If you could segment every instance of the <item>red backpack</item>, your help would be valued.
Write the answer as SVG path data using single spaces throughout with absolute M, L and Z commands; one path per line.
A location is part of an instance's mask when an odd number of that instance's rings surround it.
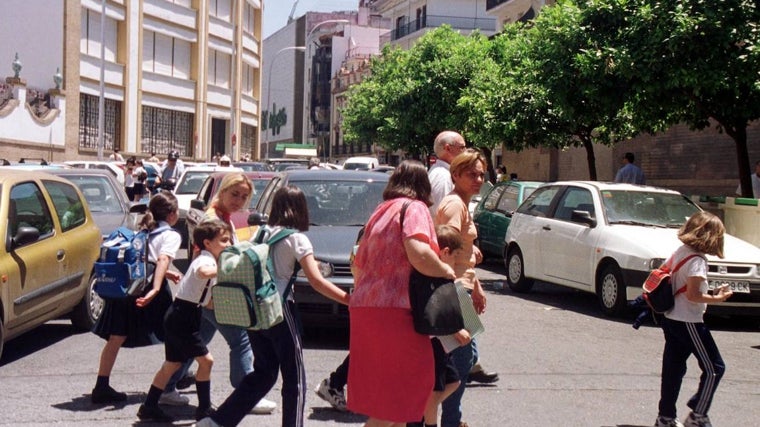
M 665 313 L 674 306 L 675 296 L 686 291 L 686 285 L 685 285 L 673 292 L 671 280 L 671 275 L 677 271 L 690 259 L 700 255 L 696 254 L 691 254 L 680 261 L 671 272 L 668 266 L 668 261 L 658 268 L 650 272 L 643 286 L 643 298 L 652 310 L 656 313 Z

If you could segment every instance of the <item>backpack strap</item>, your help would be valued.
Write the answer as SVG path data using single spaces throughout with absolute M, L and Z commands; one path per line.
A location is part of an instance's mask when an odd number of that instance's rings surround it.
M 297 230 L 290 228 L 285 228 L 266 238 L 266 243 L 271 247 L 280 241 L 293 234 L 298 232 Z M 293 285 L 296 281 L 297 275 L 301 268 L 300 264 L 296 261 L 293 272 L 286 287 L 285 291 L 283 294 L 283 300 L 287 300 L 287 298 Z M 260 227 L 254 239 L 254 243 L 263 243 L 265 237 L 268 233 L 268 230 L 265 230 L 265 227 Z M 269 262 L 271 262 L 271 255 L 269 258 Z
M 411 203 L 411 201 L 405 201 L 402 206 L 399 213 L 399 215 L 400 227 L 403 232 L 403 227 L 405 215 L 407 209 Z
M 695 257 L 701 256 L 698 254 L 692 254 L 688 256 L 683 258 L 675 267 L 671 272 L 671 276 L 677 271 L 689 260 Z M 686 285 L 685 285 L 675 291 L 674 296 L 675 296 L 686 291 Z

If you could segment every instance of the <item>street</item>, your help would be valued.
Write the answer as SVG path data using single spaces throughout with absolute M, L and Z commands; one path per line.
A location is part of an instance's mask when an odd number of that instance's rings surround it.
M 532 294 L 517 294 L 495 290 L 504 278 L 502 264 L 490 259 L 479 271 L 488 293 L 488 307 L 483 319 L 487 331 L 479 340 L 482 364 L 489 370 L 499 371 L 500 381 L 492 385 L 469 386 L 464 396 L 464 420 L 471 426 L 594 426 L 641 427 L 653 425 L 657 412 L 660 364 L 663 340 L 659 327 L 646 323 L 639 331 L 631 328 L 631 319 L 610 319 L 601 315 L 594 296 L 543 283 L 537 283 Z M 121 350 L 110 383 L 118 390 L 128 392 L 129 398 L 122 406 L 97 406 L 90 403 L 89 395 L 95 381 L 99 355 L 104 341 L 89 333 L 74 334 L 69 321 L 61 319 L 47 324 L 8 343 L 0 365 L 0 414 L 0 425 L 27 426 L 75 426 L 131 425 L 138 422 L 136 413 L 163 358 L 163 346 Z M 760 420 L 758 355 L 760 343 L 757 324 L 737 326 L 735 321 L 716 319 L 709 324 L 728 367 L 709 413 L 715 426 L 752 426 Z M 341 362 L 347 351 L 348 341 L 346 332 L 324 331 L 306 335 L 307 387 L 306 426 L 359 426 L 365 420 L 362 416 L 336 412 L 314 394 L 313 388 Z M 229 365 L 224 341 L 217 335 L 210 348 L 215 360 L 212 377 L 212 401 L 218 406 L 231 390 L 227 377 Z M 688 413 L 685 403 L 697 387 L 699 369 L 692 357 L 679 400 L 679 416 L 683 419 Z M 168 407 L 167 411 L 179 419 L 177 425 L 191 425 L 196 401 L 194 386 L 184 392 L 190 396 L 191 407 Z M 271 415 L 248 415 L 242 426 L 279 426 L 281 413 L 279 408 Z M 267 398 L 280 403 L 279 382 Z

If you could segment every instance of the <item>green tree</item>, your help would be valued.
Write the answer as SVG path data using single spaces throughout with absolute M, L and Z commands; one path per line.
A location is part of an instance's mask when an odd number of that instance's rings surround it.
M 467 88 L 472 77 L 487 58 L 488 39 L 476 32 L 468 36 L 461 35 L 446 25 L 426 34 L 408 51 L 385 46 L 381 56 L 371 62 L 371 76 L 350 90 L 343 113 L 344 138 L 348 142 L 371 141 L 391 150 L 402 149 L 415 155 L 425 155 L 431 151 L 434 138 L 441 130 L 450 129 L 462 132 L 466 139 L 470 139 L 465 128 L 468 112 L 457 103 L 463 90 Z M 479 146 L 487 150 L 489 158 L 492 144 Z
M 735 142 L 738 168 L 743 196 L 752 197 L 749 158 L 747 148 L 747 125 L 760 117 L 760 26 L 760 7 L 755 0 L 590 0 L 586 2 L 586 19 L 617 23 L 617 31 L 606 31 L 608 51 L 613 54 L 617 74 L 627 81 L 636 96 L 629 97 L 630 107 L 639 129 L 658 130 L 679 122 L 687 123 L 692 129 L 705 129 L 715 122 L 719 131 L 726 132 Z

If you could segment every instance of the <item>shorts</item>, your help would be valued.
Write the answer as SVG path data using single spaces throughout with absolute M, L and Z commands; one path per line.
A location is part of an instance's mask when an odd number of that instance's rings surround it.
M 459 375 L 451 357 L 450 354 L 446 353 L 440 342 L 437 338 L 431 338 L 431 342 L 433 349 L 433 353 L 435 364 L 435 374 L 434 391 L 443 391 L 446 385 L 458 382 L 460 381 Z
M 188 360 L 208 354 L 209 352 L 200 335 L 200 327 L 202 316 L 202 308 L 197 303 L 193 303 L 179 299 L 175 299 L 172 305 L 167 312 L 164 321 L 165 335 L 165 360 L 169 362 L 184 362 Z

